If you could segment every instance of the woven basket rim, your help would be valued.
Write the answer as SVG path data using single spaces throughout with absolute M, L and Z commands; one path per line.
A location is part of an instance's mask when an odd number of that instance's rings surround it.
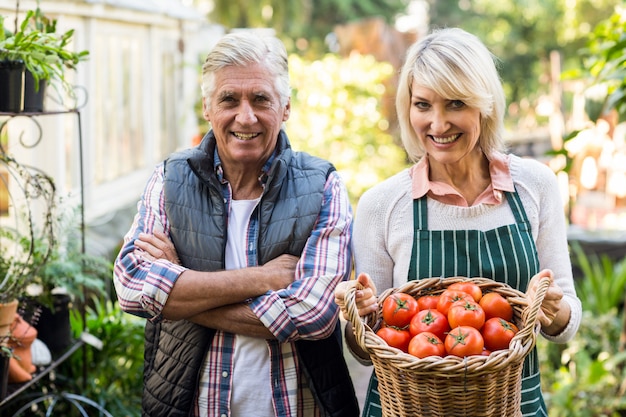
M 534 347 L 539 330 L 537 315 L 541 302 L 530 302 L 524 293 L 504 283 L 481 277 L 451 277 L 447 278 L 428 278 L 408 282 L 398 287 L 386 289 L 378 297 L 379 311 L 362 318 L 348 314 L 359 345 L 372 356 L 385 361 L 390 366 L 406 371 L 431 374 L 435 372 L 453 373 L 461 371 L 466 376 L 478 376 L 499 371 L 512 364 L 522 362 Z M 476 283 L 484 291 L 492 291 L 500 293 L 513 305 L 516 324 L 519 330 L 507 350 L 494 351 L 489 356 L 475 355 L 463 358 L 457 356 L 433 357 L 419 358 L 387 345 L 383 339 L 376 335 L 374 330 L 380 324 L 384 299 L 398 292 L 405 292 L 413 295 L 417 294 L 440 293 L 453 283 L 469 281 Z M 353 291 L 346 294 L 346 306 L 349 312 L 355 313 Z M 543 286 L 547 290 L 550 281 L 546 279 Z

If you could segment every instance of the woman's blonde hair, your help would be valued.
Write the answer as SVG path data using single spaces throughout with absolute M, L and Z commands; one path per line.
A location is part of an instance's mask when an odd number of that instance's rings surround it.
M 410 109 L 412 105 L 412 85 L 414 80 L 418 85 L 432 90 L 442 97 L 452 100 L 460 100 L 470 107 L 479 109 L 481 117 L 481 133 L 478 144 L 488 156 L 492 151 L 503 151 L 505 147 L 503 138 L 504 126 L 505 97 L 501 81 L 496 66 L 497 59 L 477 37 L 459 28 L 447 28 L 436 30 L 410 47 L 401 72 L 396 101 L 396 106 L 402 142 L 411 160 L 416 162 L 424 155 L 425 151 L 410 122 Z

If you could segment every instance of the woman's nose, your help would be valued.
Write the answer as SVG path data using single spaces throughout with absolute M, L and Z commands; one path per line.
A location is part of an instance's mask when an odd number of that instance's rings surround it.
M 443 134 L 449 129 L 450 125 L 449 120 L 445 111 L 434 111 L 432 114 L 431 124 L 431 128 L 432 132 L 436 134 L 439 133 Z

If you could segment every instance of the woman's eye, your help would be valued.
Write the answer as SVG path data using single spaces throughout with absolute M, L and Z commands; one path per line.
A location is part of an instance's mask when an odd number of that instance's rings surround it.
M 419 101 L 418 101 L 414 103 L 414 106 L 422 110 L 427 109 L 430 107 L 428 103 Z
M 458 109 L 458 108 L 462 108 L 466 105 L 465 104 L 463 101 L 459 100 L 453 100 L 450 103 L 450 107 Z

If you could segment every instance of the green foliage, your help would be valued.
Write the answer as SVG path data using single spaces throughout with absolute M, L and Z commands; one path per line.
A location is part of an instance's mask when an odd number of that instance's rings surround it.
M 596 113 L 603 114 L 612 109 L 616 109 L 622 117 L 626 116 L 626 9 L 622 9 L 596 26 L 589 40 L 588 48 L 582 51 L 586 57 L 585 66 L 592 78 L 595 86 L 604 86 L 605 94 L 601 103 L 602 109 Z
M 76 337 L 82 333 L 83 329 L 103 342 L 103 348 L 99 350 L 90 346 L 86 347 L 87 380 L 83 380 L 83 355 L 74 354 L 62 365 L 57 379 L 62 388 L 70 392 L 78 392 L 99 404 L 116 417 L 139 417 L 141 413 L 141 397 L 143 386 L 144 320 L 123 312 L 115 301 L 94 298 L 92 306 L 87 308 L 85 322 L 77 311 L 72 311 L 71 324 Z
M 575 244 L 571 246 L 575 256 L 572 262 L 576 265 L 583 271 L 583 278 L 576 280 L 577 293 L 585 309 L 599 315 L 607 314 L 622 307 L 626 291 L 626 258 L 618 262 L 614 262 L 607 256 L 586 255 L 579 244 Z
M 227 28 L 272 28 L 291 50 L 313 50 L 317 55 L 326 52 L 325 40 L 326 36 L 331 33 L 335 25 L 363 18 L 377 16 L 391 22 L 396 15 L 406 9 L 408 0 L 280 0 L 216 0 L 210 16 L 212 21 L 219 22 Z
M 86 51 L 73 52 L 69 47 L 74 33 L 73 29 L 60 34 L 56 34 L 56 20 L 52 20 L 43 15 L 38 6 L 36 9 L 27 11 L 26 16 L 16 32 L 12 33 L 6 30 L 0 30 L 0 60 L 23 61 L 27 70 L 31 72 L 37 86 L 39 80 L 59 81 L 67 91 L 72 91 L 65 78 L 66 69 L 75 69 L 78 63 L 87 59 L 90 52 Z M 4 28 L 4 16 L 0 16 L 0 27 Z
M 567 346 L 554 344 L 540 338 L 537 343 L 540 357 L 550 359 L 541 362 L 542 384 L 550 417 L 615 417 L 626 411 L 626 386 L 623 381 L 626 381 L 626 353 L 617 349 L 621 327 L 620 320 L 615 311 L 605 314 L 599 315 L 586 310 L 578 333 Z
M 105 258 L 83 253 L 76 240 L 69 240 L 64 246 L 55 248 L 51 253 L 49 259 L 37 273 L 34 282 L 42 285 L 44 292 L 37 298 L 40 302 L 48 307 L 52 307 L 52 292 L 56 289 L 62 289 L 71 296 L 73 300 L 81 304 L 85 302 L 84 293 L 102 295 L 105 290 L 105 283 L 111 278 L 113 269 L 112 264 Z
M 85 303 L 85 295 L 104 296 L 106 285 L 111 279 L 113 268 L 112 262 L 104 257 L 85 252 L 82 247 L 82 238 L 81 223 L 79 207 L 69 207 L 61 204 L 54 213 L 53 231 L 54 241 L 35 240 L 35 253 L 48 253 L 48 257 L 34 276 L 33 283 L 39 285 L 43 293 L 37 297 L 39 302 L 51 308 L 53 304 L 52 292 L 57 289 L 71 296 L 73 302 L 78 305 Z
M 505 0 L 499 1 L 485 0 L 450 2 L 446 1 L 428 0 L 432 27 L 459 26 L 475 34 L 484 41 L 501 61 L 500 71 L 507 96 L 507 102 L 533 107 L 539 97 L 550 94 L 550 55 L 552 51 L 559 51 L 561 69 L 565 71 L 580 67 L 579 50 L 585 45 L 594 26 L 605 19 L 622 4 L 624 0 L 583 0 L 572 2 L 561 0 Z
M 354 204 L 364 191 L 407 166 L 406 154 L 402 148 L 396 144 L 389 130 L 389 122 L 382 112 L 381 102 L 387 87 L 386 83 L 393 71 L 391 65 L 377 62 L 370 56 L 353 55 L 345 60 L 329 54 L 319 61 L 308 61 L 294 55 L 290 56 L 290 73 L 293 90 L 291 115 L 286 127 L 294 149 L 308 152 L 333 162 L 344 180 Z
M 4 153 L 0 153 L 0 165 L 8 174 L 14 185 L 14 189 L 22 192 L 15 192 L 15 196 L 8 195 L 12 202 L 21 201 L 13 209 L 11 217 L 0 226 L 0 303 L 14 300 L 24 295 L 25 290 L 32 281 L 35 275 L 42 267 L 49 257 L 49 245 L 41 246 L 36 242 L 52 242 L 54 238 L 52 222 L 52 214 L 55 207 L 55 185 L 53 179 L 41 171 L 19 163 L 13 158 Z M 4 188 L 8 188 L 5 183 Z
M 541 362 L 542 383 L 546 397 L 550 417 L 611 417 L 623 415 L 626 410 L 626 353 L 620 347 L 624 309 L 623 305 L 626 288 L 626 258 L 615 263 L 604 255 L 599 257 L 585 254 L 579 244 L 572 245 L 573 257 L 572 262 L 582 270 L 583 276 L 575 280 L 577 294 L 582 301 L 583 315 L 580 329 L 574 338 L 566 345 L 557 345 L 540 338 L 537 343 L 541 357 L 548 360 Z

